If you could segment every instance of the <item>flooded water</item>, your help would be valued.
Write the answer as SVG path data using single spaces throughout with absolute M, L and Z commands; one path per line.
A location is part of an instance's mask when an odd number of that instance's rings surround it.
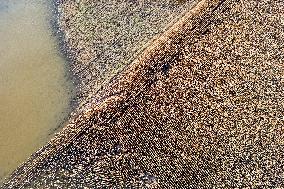
M 35 151 L 47 142 L 50 137 L 50 133 L 62 123 L 70 111 L 69 105 L 72 95 L 72 85 L 67 79 L 66 64 L 58 51 L 55 36 L 53 38 L 50 23 L 51 14 L 50 7 L 42 0 L 0 0 L 0 182 L 25 160 Z

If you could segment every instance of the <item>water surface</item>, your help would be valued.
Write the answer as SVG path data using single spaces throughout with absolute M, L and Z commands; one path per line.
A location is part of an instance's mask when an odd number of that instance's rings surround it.
M 69 106 L 72 94 L 71 92 L 72 86 L 67 78 L 66 64 L 58 52 L 56 40 L 52 35 L 50 24 L 51 14 L 50 7 L 42 0 L 0 0 L 0 104 L 0 181 L 9 174 L 49 139 L 50 135 L 64 120 L 67 116 L 70 110 Z

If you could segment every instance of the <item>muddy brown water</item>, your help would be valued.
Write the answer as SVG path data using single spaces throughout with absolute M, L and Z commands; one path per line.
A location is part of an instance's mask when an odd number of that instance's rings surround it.
M 53 36 L 50 24 L 51 14 L 50 6 L 46 4 L 43 0 L 0 0 L 0 182 L 6 177 L 23 162 L 34 152 L 47 142 L 51 134 L 66 118 L 70 111 L 70 102 L 73 95 L 71 82 L 67 79 L 66 62 L 59 53 L 55 37 Z

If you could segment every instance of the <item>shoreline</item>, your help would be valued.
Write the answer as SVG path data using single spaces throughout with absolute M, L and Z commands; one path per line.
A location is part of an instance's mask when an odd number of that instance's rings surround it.
M 45 145 L 40 149 L 34 153 L 32 155 L 29 159 L 17 168 L 8 179 L 9 180 L 4 181 L 4 186 L 9 186 L 11 181 L 14 185 L 20 184 L 22 179 L 29 178 L 31 173 L 34 168 L 39 166 L 46 161 L 48 157 L 55 157 L 57 156 L 56 152 L 58 152 L 62 149 L 66 148 L 76 137 L 82 135 L 85 131 L 86 127 L 93 118 L 94 117 L 100 117 L 102 112 L 109 111 L 113 112 L 109 106 L 109 105 L 113 104 L 115 108 L 113 110 L 119 107 L 120 102 L 125 100 L 125 97 L 120 97 L 112 93 L 108 87 L 114 84 L 120 78 L 125 76 L 120 73 L 115 77 L 118 77 L 108 82 L 108 85 L 102 87 L 94 97 L 95 101 L 91 102 L 85 102 L 82 110 L 72 112 L 69 120 L 67 125 L 65 125 L 59 133 L 55 133 L 55 136 Z M 151 44 L 143 51 L 141 55 L 136 58 L 134 62 L 130 65 L 126 66 L 124 71 L 130 69 L 140 61 L 144 62 L 141 58 L 142 56 L 145 60 L 151 58 L 144 54 L 147 54 L 152 51 L 155 53 L 155 50 L 151 47 L 159 48 L 158 43 L 165 43 L 165 41 L 158 40 L 164 36 L 170 35 L 163 33 L 158 39 L 154 39 L 155 45 Z M 174 30 L 173 25 L 179 24 L 185 21 L 180 19 L 178 22 L 173 24 L 168 30 Z M 206 0 L 202 0 L 197 2 L 200 4 L 207 2 Z M 66 44 L 61 40 L 61 44 L 64 48 Z M 188 14 L 191 15 L 192 14 L 191 10 Z M 56 29 L 59 26 L 54 25 Z M 193 9 L 195 9 L 197 5 L 195 5 Z M 197 12 L 195 16 L 197 17 L 198 13 Z M 201 10 L 199 13 L 203 14 Z M 188 17 L 186 14 L 184 17 Z M 62 50 L 66 51 L 66 48 Z M 56 2 L 59 0 L 55 0 Z M 16 181 L 16 183 L 12 182 Z
M 284 154 L 282 129 L 283 123 L 283 97 L 282 90 L 284 86 L 282 75 L 283 71 L 282 60 L 284 52 L 280 51 L 284 30 L 274 30 L 284 23 L 278 19 L 283 17 L 284 11 L 283 3 L 266 1 L 202 0 L 142 52 L 123 72 L 97 92 L 89 91 L 92 95 L 69 124 L 55 137 L 14 174 L 7 183 L 7 188 L 33 186 L 31 187 L 98 188 L 111 187 L 134 188 L 206 188 L 263 187 L 276 188 L 283 185 L 282 170 L 278 168 L 284 166 L 283 154 Z M 77 59 L 90 60 L 82 53 Z M 77 7 L 68 4 L 70 9 L 76 12 Z M 269 14 L 261 14 L 269 8 Z M 80 47 L 86 44 L 74 43 Z
M 75 93 L 70 105 L 72 111 L 78 107 L 78 103 L 76 99 L 76 94 L 78 90 L 77 87 L 80 79 L 72 72 L 71 66 L 74 62 L 75 61 L 74 57 L 68 49 L 68 44 L 64 39 L 64 33 L 60 28 L 59 24 L 58 23 L 59 16 L 60 14 L 58 10 L 58 2 L 61 0 L 51 0 L 53 1 L 49 1 L 48 6 L 49 7 L 51 12 L 50 17 L 49 23 L 51 31 L 52 34 L 55 39 L 57 45 L 58 53 L 65 61 L 65 67 L 67 71 L 66 74 L 67 80 L 71 81 L 73 83 L 74 89 L 74 93 Z
M 0 22 L 4 24 L 1 33 L 5 40 L 3 44 L 8 44 L 8 49 L 1 49 L 11 56 L 3 55 L 3 75 L 2 80 L 4 88 L 1 94 L 5 100 L 1 102 L 5 110 L 3 119 L 1 119 L 3 138 L 2 137 L 3 144 L 1 149 L 3 153 L 0 157 L 1 161 L 1 183 L 9 176 L 11 171 L 21 165 L 29 156 L 48 142 L 54 134 L 62 128 L 70 118 L 70 114 L 74 108 L 71 109 L 71 100 L 73 96 L 72 82 L 70 82 L 68 65 L 59 50 L 58 40 L 54 34 L 55 29 L 50 22 L 54 22 L 54 11 L 52 11 L 51 2 L 29 0 L 31 1 L 7 2 L 6 9 L 0 14 L 4 16 Z M 14 103 L 17 108 L 16 110 L 10 110 Z M 12 73 L 8 70 L 9 67 L 14 68 Z M 9 136 L 12 131 L 14 133 L 13 137 Z M 26 146 L 26 148 L 17 149 L 22 146 Z M 60 106 L 64 103 L 64 109 Z M 30 115 L 24 115 L 26 111 Z M 6 117 L 10 120 L 5 122 Z M 6 83 L 9 87 L 5 88 Z M 16 58 L 22 56 L 24 58 Z M 31 78 L 31 82 L 27 81 Z

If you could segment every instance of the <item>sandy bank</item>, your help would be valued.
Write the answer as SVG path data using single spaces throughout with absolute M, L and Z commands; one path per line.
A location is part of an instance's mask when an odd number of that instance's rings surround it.
M 126 68 L 85 103 L 81 113 L 55 138 L 12 176 L 6 186 L 11 188 L 20 186 L 45 187 L 133 188 L 188 188 L 279 187 L 283 185 L 283 138 L 282 127 L 284 123 L 283 116 L 284 99 L 283 64 L 284 53 L 282 43 L 284 36 L 283 26 L 284 6 L 282 1 L 229 1 L 208 1 L 204 0 L 185 15 L 148 47 Z

